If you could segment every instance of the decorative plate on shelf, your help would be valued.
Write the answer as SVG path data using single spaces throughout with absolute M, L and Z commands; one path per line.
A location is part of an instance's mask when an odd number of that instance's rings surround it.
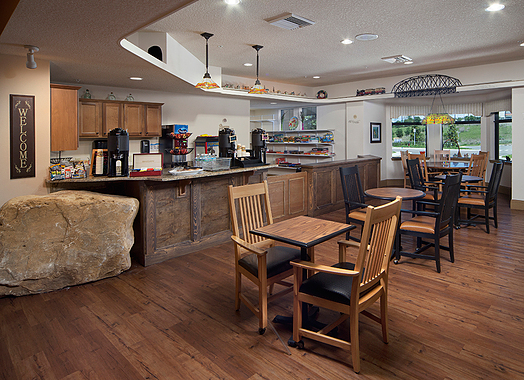
M 320 99 L 324 99 L 328 97 L 328 95 L 326 91 L 324 90 L 319 90 L 317 93 L 317 98 Z
M 299 123 L 298 117 L 294 116 L 290 118 L 289 126 L 289 130 L 296 130 L 298 126 L 298 121 Z

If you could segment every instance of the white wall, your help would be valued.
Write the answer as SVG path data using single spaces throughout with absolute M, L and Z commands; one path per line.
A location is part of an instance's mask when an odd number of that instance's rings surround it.
M 364 127 L 365 123 L 364 116 L 364 109 L 363 102 L 351 102 L 346 104 L 346 155 L 348 159 L 355 158 L 360 154 L 365 154 L 364 146 L 370 143 L 364 141 Z
M 334 129 L 334 139 L 335 145 L 334 144 L 335 160 L 343 160 L 347 158 L 345 144 L 346 132 L 345 130 L 346 108 L 344 104 L 336 104 L 317 107 L 317 129 Z
M 0 163 L 0 206 L 8 200 L 16 196 L 35 194 L 46 194 L 45 180 L 47 179 L 50 153 L 50 97 L 49 62 L 36 58 L 38 67 L 34 69 L 27 69 L 25 65 L 26 61 L 26 56 L 18 56 L 0 55 Z M 10 179 L 10 94 L 17 95 L 35 95 L 35 178 Z
M 514 88 L 512 91 L 512 143 L 513 147 L 512 156 L 512 173 L 517 173 L 512 176 L 512 201 L 515 200 L 521 205 L 514 205 L 520 209 L 524 209 L 524 175 L 518 175 L 518 173 L 524 172 L 524 150 L 520 149 L 522 144 L 519 143 L 524 142 L 524 88 Z

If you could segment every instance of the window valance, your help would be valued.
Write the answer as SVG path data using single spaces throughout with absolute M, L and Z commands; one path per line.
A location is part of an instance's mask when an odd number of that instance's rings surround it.
M 511 98 L 482 103 L 452 104 L 441 105 L 434 105 L 432 110 L 430 105 L 408 106 L 391 106 L 390 108 L 391 118 L 397 118 L 401 116 L 424 116 L 430 113 L 468 114 L 472 114 L 476 116 L 489 116 L 489 113 L 503 111 L 511 111 Z

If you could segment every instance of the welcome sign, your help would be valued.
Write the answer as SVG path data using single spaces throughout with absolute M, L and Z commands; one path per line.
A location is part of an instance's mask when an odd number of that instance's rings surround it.
M 10 117 L 11 123 L 10 128 L 11 156 L 10 169 L 11 179 L 31 177 L 35 177 L 35 123 L 34 100 L 34 96 L 10 95 Z

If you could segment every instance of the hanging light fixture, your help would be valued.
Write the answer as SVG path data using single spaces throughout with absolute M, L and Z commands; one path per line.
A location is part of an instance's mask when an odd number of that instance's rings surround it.
M 212 80 L 210 75 L 208 71 L 208 42 L 209 38 L 213 36 L 213 34 L 205 32 L 200 35 L 206 39 L 206 72 L 203 77 L 202 81 L 195 85 L 196 88 L 207 89 L 214 89 L 219 88 L 218 84 L 217 84 Z
M 264 94 L 268 92 L 261 84 L 258 77 L 259 77 L 259 50 L 264 47 L 260 45 L 253 45 L 255 46 L 251 46 L 257 51 L 257 69 L 256 73 L 257 77 L 255 84 L 249 91 L 248 93 L 251 94 Z

